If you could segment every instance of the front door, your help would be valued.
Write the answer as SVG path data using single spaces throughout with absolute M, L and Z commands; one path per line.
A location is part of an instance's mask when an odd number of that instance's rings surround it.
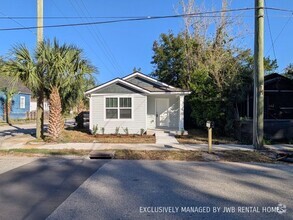
M 156 101 L 156 126 L 159 127 L 169 127 L 169 110 L 168 112 L 169 104 L 169 99 L 167 98 L 157 98 Z

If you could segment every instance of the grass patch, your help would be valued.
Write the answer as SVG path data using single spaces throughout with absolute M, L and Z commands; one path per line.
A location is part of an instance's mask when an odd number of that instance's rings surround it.
M 128 150 L 115 150 L 115 159 L 130 160 L 168 160 L 191 161 L 207 161 L 205 157 L 208 153 L 204 151 L 175 151 L 159 151 L 153 150 L 149 151 L 143 150 Z M 220 161 L 239 162 L 247 162 L 270 163 L 279 163 L 270 157 L 268 152 L 248 151 L 234 151 L 230 150 L 228 151 L 217 151 L 213 152 L 213 155 L 218 157 Z M 9 150 L 0 150 L 0 156 L 10 155 L 11 156 L 61 156 L 65 155 L 86 156 L 90 154 L 91 150 L 86 150 L 64 149 L 59 150 L 49 149 L 13 149 Z
M 180 144 L 204 144 L 208 143 L 208 134 L 207 130 L 195 129 L 188 131 L 188 135 L 177 135 L 175 136 L 177 140 Z M 213 144 L 238 144 L 240 143 L 236 140 L 232 138 L 218 135 L 217 134 L 213 134 Z
M 0 150 L 0 156 L 10 155 L 25 156 L 56 156 L 69 155 L 84 156 L 89 154 L 90 152 L 90 150 L 84 150 L 66 149 L 60 149 L 56 150 L 52 149 L 40 149 L 32 148 L 30 149 L 14 149 L 4 150 Z
M 90 143 L 94 142 L 103 143 L 155 143 L 155 136 L 147 135 L 137 135 L 139 134 L 131 135 L 120 134 L 116 135 L 112 134 L 107 134 L 103 135 L 101 134 L 93 135 L 83 130 L 64 130 L 61 135 L 60 137 L 57 141 L 59 143 Z M 45 140 L 47 142 L 57 142 L 53 141 L 50 137 L 46 137 Z

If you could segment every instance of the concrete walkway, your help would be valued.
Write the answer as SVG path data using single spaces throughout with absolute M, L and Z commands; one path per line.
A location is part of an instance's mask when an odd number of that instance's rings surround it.
M 160 145 L 164 145 L 169 146 L 180 144 L 179 143 L 175 137 L 174 136 L 174 135 L 169 132 L 161 130 L 157 130 L 155 131 L 156 139 L 156 144 Z

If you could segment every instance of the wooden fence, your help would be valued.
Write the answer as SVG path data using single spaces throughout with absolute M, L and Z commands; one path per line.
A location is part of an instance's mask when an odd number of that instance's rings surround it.
M 32 112 L 27 112 L 26 114 L 26 118 L 30 120 L 35 120 L 37 115 L 37 112 L 35 111 L 30 111 Z M 49 112 L 47 111 L 45 111 L 44 114 L 44 119 L 47 120 L 48 120 L 49 116 Z

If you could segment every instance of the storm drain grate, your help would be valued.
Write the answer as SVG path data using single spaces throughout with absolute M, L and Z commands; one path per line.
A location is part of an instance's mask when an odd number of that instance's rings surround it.
M 115 155 L 115 151 L 93 151 L 89 154 L 89 158 L 92 159 L 113 159 Z

